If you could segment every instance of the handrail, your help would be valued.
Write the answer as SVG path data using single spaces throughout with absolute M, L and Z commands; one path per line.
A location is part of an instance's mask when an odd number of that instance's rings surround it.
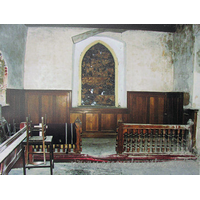
M 123 124 L 123 128 L 133 128 L 133 127 L 137 129 L 185 129 L 189 130 L 191 126 L 189 125 L 173 125 L 169 124 L 171 125 L 161 124 L 143 124 L 127 123 L 121 123 Z
M 19 158 L 21 154 L 21 145 L 22 141 L 26 138 L 26 127 L 24 127 L 21 129 L 11 137 L 3 143 L 0 146 L 0 175 L 6 174 L 10 171 L 12 167 L 16 162 Z
M 26 131 L 26 127 L 24 127 L 21 129 L 16 133 L 5 141 L 0 145 L 0 154 L 2 152 L 12 143 L 21 135 Z

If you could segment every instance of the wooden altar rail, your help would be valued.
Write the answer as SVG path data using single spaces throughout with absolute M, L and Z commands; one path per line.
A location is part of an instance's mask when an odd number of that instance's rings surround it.
M 8 174 L 9 172 L 20 157 L 22 152 L 22 148 L 21 145 L 22 141 L 26 138 L 26 127 L 24 127 L 21 129 L 11 137 L 5 141 L 5 142 L 0 145 L 0 175 Z
M 136 153 L 157 154 L 184 154 L 191 153 L 192 149 L 194 148 L 192 138 L 192 125 L 164 125 L 140 124 L 124 123 L 120 122 L 119 124 L 116 150 L 118 154 L 125 152 L 138 154 Z

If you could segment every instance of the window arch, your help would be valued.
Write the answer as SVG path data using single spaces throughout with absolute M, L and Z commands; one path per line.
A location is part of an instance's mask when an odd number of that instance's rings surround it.
M 103 44 L 111 53 L 114 59 L 115 63 L 115 107 L 127 108 L 127 102 L 126 81 L 125 77 L 126 73 L 125 54 L 125 42 L 110 37 L 104 36 L 93 36 L 88 38 L 74 44 L 73 49 L 73 57 L 72 78 L 72 106 L 73 108 L 81 106 L 81 93 L 82 83 L 81 79 L 82 67 L 82 61 L 85 54 L 91 47 L 98 43 Z
M 81 62 L 81 105 L 94 106 L 115 106 L 116 102 L 116 75 L 116 66 L 114 57 L 110 50 L 105 45 L 98 41 L 88 47 L 83 55 Z

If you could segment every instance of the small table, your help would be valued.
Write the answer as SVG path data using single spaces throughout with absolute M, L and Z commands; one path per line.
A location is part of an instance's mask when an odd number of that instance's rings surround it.
M 52 139 L 53 141 L 53 136 L 46 136 L 45 141 L 45 145 L 50 145 L 50 152 L 45 152 L 45 154 L 50 154 L 50 160 L 46 162 L 46 164 L 43 163 L 43 164 L 36 165 L 32 164 L 27 164 L 26 166 L 25 159 L 25 147 L 27 144 L 27 139 L 26 139 L 22 142 L 23 148 L 22 155 L 23 153 L 23 172 L 25 176 L 26 174 L 26 168 L 30 169 L 31 168 L 43 168 L 50 167 L 50 172 L 52 176 L 53 174 L 54 162 L 53 158 L 54 160 L 53 153 L 53 144 Z M 33 139 L 29 138 L 29 145 L 41 145 L 43 144 L 43 140 L 36 140 L 36 137 L 33 136 Z M 39 152 L 32 152 L 29 154 L 36 154 Z M 39 135 L 38 137 L 40 137 Z

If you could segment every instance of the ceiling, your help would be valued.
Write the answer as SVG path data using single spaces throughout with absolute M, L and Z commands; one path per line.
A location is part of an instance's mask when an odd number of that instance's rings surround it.
M 112 29 L 116 29 L 133 30 L 140 30 L 151 31 L 168 32 L 176 32 L 177 24 L 25 24 L 26 26 L 31 27 L 69 27 L 86 28 L 99 28 Z

